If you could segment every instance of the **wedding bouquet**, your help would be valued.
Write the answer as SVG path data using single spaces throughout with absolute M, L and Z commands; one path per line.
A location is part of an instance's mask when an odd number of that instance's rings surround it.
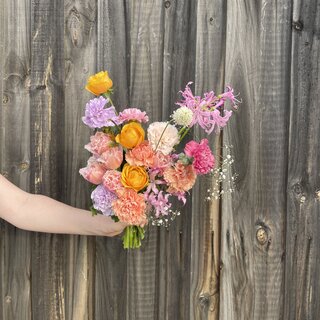
M 168 121 L 148 123 L 149 119 L 145 111 L 135 108 L 127 108 L 118 113 L 111 98 L 113 83 L 106 71 L 102 71 L 88 78 L 86 89 L 97 97 L 89 101 L 86 105 L 83 123 L 95 131 L 85 148 L 92 154 L 85 168 L 80 169 L 80 174 L 94 186 L 91 194 L 93 215 L 99 213 L 111 217 L 116 221 L 121 221 L 128 224 L 124 232 L 123 239 L 124 248 L 136 248 L 140 247 L 145 234 L 145 227 L 150 221 L 154 224 L 160 224 L 169 217 L 180 213 L 171 207 L 174 197 L 184 205 L 186 201 L 186 195 L 193 186 L 198 175 L 205 175 L 213 172 L 215 164 L 215 158 L 211 150 L 207 138 L 200 141 L 191 140 L 182 145 L 184 139 L 191 128 L 198 124 L 207 134 L 216 133 L 227 124 L 232 112 L 224 109 L 224 105 L 227 99 L 236 107 L 236 100 L 231 87 L 227 87 L 226 92 L 216 96 L 213 91 L 205 93 L 203 97 L 195 96 L 190 89 L 191 81 L 186 85 L 185 90 L 181 92 L 182 100 L 176 103 L 177 107 Z M 177 153 L 177 146 L 184 152 Z

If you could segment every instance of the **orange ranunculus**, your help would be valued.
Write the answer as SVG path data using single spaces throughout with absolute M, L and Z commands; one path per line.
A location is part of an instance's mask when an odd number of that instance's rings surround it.
M 89 77 L 87 84 L 85 88 L 90 92 L 97 96 L 101 94 L 105 93 L 111 89 L 113 85 L 113 83 L 109 76 L 107 71 L 102 71 L 98 73 Z
M 126 188 L 130 188 L 133 189 L 138 192 L 139 191 L 146 187 L 149 183 L 148 176 L 147 172 L 144 167 L 136 166 L 132 166 L 128 164 L 125 164 L 122 171 L 121 178 L 121 182 Z
M 140 124 L 140 123 L 135 122 L 131 122 L 125 125 L 124 125 L 120 133 L 116 137 L 116 142 L 121 144 L 124 148 L 131 149 L 135 147 L 144 141 L 145 134 L 144 130 Z

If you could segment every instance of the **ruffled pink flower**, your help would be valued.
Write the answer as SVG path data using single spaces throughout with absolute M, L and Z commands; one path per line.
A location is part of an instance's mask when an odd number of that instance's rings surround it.
M 208 173 L 214 166 L 215 162 L 215 159 L 209 147 L 207 139 L 203 139 L 198 143 L 194 141 L 191 141 L 186 144 L 184 150 L 186 155 L 190 157 L 193 157 L 193 166 L 195 169 L 197 174 L 201 174 L 200 175 Z
M 97 162 L 98 161 L 103 164 L 106 168 L 106 169 L 110 169 L 114 170 L 118 168 L 119 168 L 122 163 L 123 159 L 123 150 L 121 146 L 117 146 L 115 147 L 109 148 L 109 149 L 100 155 L 101 156 L 97 158 Z
M 115 214 L 119 219 L 122 222 L 128 223 L 130 225 L 136 225 L 142 227 L 147 224 L 146 207 L 146 203 L 144 199 L 144 195 L 138 193 L 132 189 L 126 188 L 117 193 L 119 198 L 112 203 L 112 208 Z
M 134 121 L 143 122 L 145 123 L 149 121 L 149 119 L 145 112 L 137 108 L 128 108 L 121 112 L 120 113 L 118 119 L 119 123 L 122 123 L 128 121 Z
M 155 154 L 154 162 L 153 165 L 153 169 L 158 170 L 160 173 L 163 172 L 164 169 L 172 164 L 172 159 L 170 155 L 164 155 L 162 152 L 158 151 Z
M 155 155 L 148 141 L 145 141 L 140 144 L 126 153 L 126 160 L 130 165 L 152 167 L 154 162 Z
M 163 174 L 165 180 L 169 186 L 167 192 L 172 193 L 184 192 L 190 190 L 194 184 L 196 180 L 196 173 L 193 165 L 184 165 L 181 161 L 177 161 L 174 166 L 169 167 L 165 169 Z
M 92 157 L 88 160 L 88 162 L 87 167 L 81 168 L 79 172 L 86 180 L 93 184 L 98 185 L 102 183 L 102 179 L 106 171 L 106 169 L 104 165 L 98 162 Z
M 121 182 L 121 172 L 120 172 L 116 170 L 107 170 L 104 175 L 102 181 L 104 187 L 109 190 L 116 193 L 122 189 L 124 188 Z
M 101 154 L 109 149 L 113 142 L 112 138 L 109 135 L 99 131 L 95 133 L 95 135 L 90 137 L 90 143 L 86 145 L 85 144 L 85 149 L 87 149 L 87 150 L 95 155 L 101 155 Z

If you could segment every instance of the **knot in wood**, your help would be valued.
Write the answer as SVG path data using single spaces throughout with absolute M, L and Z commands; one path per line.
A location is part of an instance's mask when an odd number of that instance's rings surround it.
M 256 237 L 259 244 L 262 245 L 263 245 L 267 242 L 268 238 L 268 234 L 265 228 L 261 227 L 257 230 L 256 235 Z
M 292 25 L 294 29 L 294 30 L 298 31 L 302 31 L 303 29 L 303 22 L 299 20 L 298 21 L 294 21 L 293 20 Z
M 11 296 L 6 296 L 5 299 L 6 304 L 7 303 L 11 303 L 12 301 L 12 300 Z
M 320 190 L 316 191 L 316 196 L 317 200 L 320 200 Z
M 199 300 L 200 304 L 203 306 L 208 306 L 210 301 L 210 297 L 209 293 L 202 293 L 201 295 L 200 293 Z
M 8 95 L 4 94 L 2 100 L 3 104 L 7 104 L 9 100 L 9 99 Z
M 164 8 L 169 8 L 171 6 L 171 2 L 169 1 L 165 1 L 164 6 L 166 7 Z

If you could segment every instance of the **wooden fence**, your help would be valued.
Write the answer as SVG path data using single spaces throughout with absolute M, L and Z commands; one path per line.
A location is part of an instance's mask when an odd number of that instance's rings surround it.
M 115 102 L 118 107 L 133 106 L 144 108 L 153 120 L 166 119 L 172 111 L 180 89 L 193 80 L 198 95 L 210 89 L 220 92 L 226 84 L 232 84 L 241 95 L 242 104 L 221 136 L 222 143 L 232 144 L 238 181 L 233 195 L 211 204 L 202 201 L 208 184 L 203 180 L 198 183 L 189 204 L 168 231 L 150 227 L 145 244 L 140 251 L 128 252 L 122 250 L 120 238 L 83 237 L 34 233 L 19 230 L 2 221 L 0 237 L 0 318 L 4 320 L 84 319 L 119 320 L 128 319 L 145 320 L 208 319 L 234 320 L 269 319 L 318 319 L 320 312 L 320 176 L 319 172 L 320 154 L 320 4 L 319 0 L 231 0 L 130 0 L 1 0 L 0 5 L 0 93 L 2 97 L 0 113 L 0 158 L 1 172 L 17 185 L 33 193 L 42 193 L 72 205 L 85 208 L 89 200 L 88 186 L 78 174 L 78 169 L 85 165 L 88 154 L 83 148 L 89 137 L 89 132 L 81 122 L 84 106 L 91 95 L 82 89 L 88 76 L 102 69 L 108 69 L 116 86 Z M 211 139 L 212 144 L 221 142 Z

